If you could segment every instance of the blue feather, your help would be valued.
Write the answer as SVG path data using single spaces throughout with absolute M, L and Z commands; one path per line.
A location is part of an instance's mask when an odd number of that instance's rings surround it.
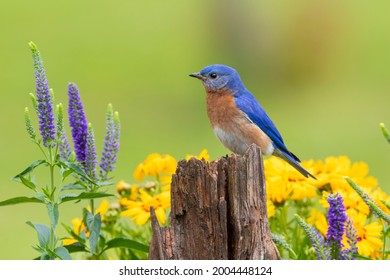
M 289 151 L 284 143 L 283 139 L 281 135 L 272 121 L 264 110 L 255 98 L 247 89 L 239 91 L 235 93 L 235 100 L 236 106 L 248 116 L 250 120 L 254 123 L 263 131 L 268 135 L 273 142 L 274 147 L 279 150 L 283 152 L 287 156 L 293 160 L 300 161 L 297 157 Z

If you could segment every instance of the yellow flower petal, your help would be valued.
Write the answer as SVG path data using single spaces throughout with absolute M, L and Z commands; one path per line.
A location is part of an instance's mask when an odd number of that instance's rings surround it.
M 95 214 L 100 213 L 101 217 L 102 216 L 107 212 L 109 208 L 109 204 L 108 200 L 104 199 L 103 199 L 101 203 L 97 209 L 95 210 Z
M 63 246 L 71 245 L 72 244 L 77 242 L 79 241 L 73 238 L 67 238 L 69 239 L 65 239 L 61 242 L 63 242 Z
M 140 163 L 136 168 L 133 174 L 133 175 L 138 181 L 142 181 L 145 176 L 146 178 L 145 168 L 143 167 L 145 167 L 143 163 Z
M 150 217 L 150 213 L 148 212 L 143 212 L 141 213 L 134 218 L 134 221 L 139 225 L 143 225 L 148 221 Z
M 267 210 L 268 218 L 270 218 L 275 215 L 276 211 L 275 205 L 273 204 L 271 200 L 267 199 Z
M 160 207 L 155 209 L 156 216 L 158 220 L 161 223 L 159 224 L 164 224 L 166 220 L 166 214 L 164 208 Z

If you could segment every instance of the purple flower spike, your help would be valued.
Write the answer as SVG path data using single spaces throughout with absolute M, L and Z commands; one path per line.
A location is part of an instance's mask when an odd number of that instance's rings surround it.
M 34 71 L 36 86 L 37 113 L 39 120 L 39 128 L 43 143 L 44 147 L 51 147 L 55 145 L 54 141 L 56 132 L 55 129 L 54 119 L 54 115 L 52 103 L 52 98 L 50 92 L 42 59 L 39 51 L 34 43 L 30 41 L 29 45 L 32 52 L 33 59 L 34 65 Z
M 119 115 L 116 111 L 114 115 L 113 109 L 111 104 L 109 104 L 107 109 L 106 120 L 106 133 L 105 138 L 101 160 L 100 165 L 101 170 L 100 171 L 100 175 L 103 180 L 107 180 L 107 174 L 114 170 L 115 164 L 117 159 L 117 155 L 119 150 L 120 140 L 119 141 L 120 135 L 120 124 Z
M 76 152 L 76 158 L 78 162 L 85 166 L 87 148 L 88 126 L 82 102 L 79 93 L 77 86 L 73 83 L 68 83 L 68 90 L 69 104 L 68 111 L 69 119 L 75 154 Z
M 343 245 L 341 242 L 345 231 L 345 226 L 347 219 L 345 208 L 343 203 L 343 199 L 338 193 L 329 195 L 328 200 L 329 205 L 330 205 L 327 216 L 328 225 L 329 225 L 326 237 L 327 241 L 327 244 L 330 248 L 330 258 L 335 259 L 343 259 L 342 253 L 342 249 Z
M 94 179 L 96 178 L 96 174 L 97 158 L 96 153 L 95 142 L 94 131 L 91 123 L 89 123 L 88 126 L 87 147 L 86 157 L 85 164 L 85 171 L 89 177 L 90 176 L 93 180 Z

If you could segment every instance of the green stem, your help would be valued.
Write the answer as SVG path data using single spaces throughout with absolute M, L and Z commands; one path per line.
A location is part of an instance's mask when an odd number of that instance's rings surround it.
M 50 162 L 49 157 L 48 159 L 47 155 L 43 149 L 40 143 L 36 142 L 35 142 L 40 150 L 43 154 L 47 162 Z
M 382 254 L 382 260 L 388 259 L 386 257 L 385 259 L 386 246 L 387 232 L 387 228 L 386 223 L 384 223 L 383 219 L 380 219 L 382 224 L 383 230 L 383 237 Z
M 91 199 L 90 201 L 91 213 L 93 216 L 95 212 L 94 205 L 94 199 Z
M 288 239 L 288 240 L 290 239 L 288 235 L 287 217 L 287 212 L 288 210 L 286 206 L 287 205 L 283 205 L 283 207 L 281 209 L 281 227 L 285 235 Z
M 49 158 L 50 178 L 50 202 L 54 204 L 55 203 L 55 180 L 54 176 L 55 160 L 57 149 L 54 154 L 53 156 L 52 146 L 48 148 L 49 152 Z M 54 252 L 56 244 L 56 225 L 54 225 L 50 219 L 51 226 L 49 246 L 50 250 Z

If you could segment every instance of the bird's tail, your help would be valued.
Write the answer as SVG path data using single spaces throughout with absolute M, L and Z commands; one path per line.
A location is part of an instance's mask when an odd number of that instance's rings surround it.
M 299 164 L 295 159 L 279 150 L 280 149 L 275 149 L 273 155 L 274 155 L 286 161 L 287 162 L 304 176 L 307 178 L 310 177 L 317 180 L 318 179 L 314 176 Z

